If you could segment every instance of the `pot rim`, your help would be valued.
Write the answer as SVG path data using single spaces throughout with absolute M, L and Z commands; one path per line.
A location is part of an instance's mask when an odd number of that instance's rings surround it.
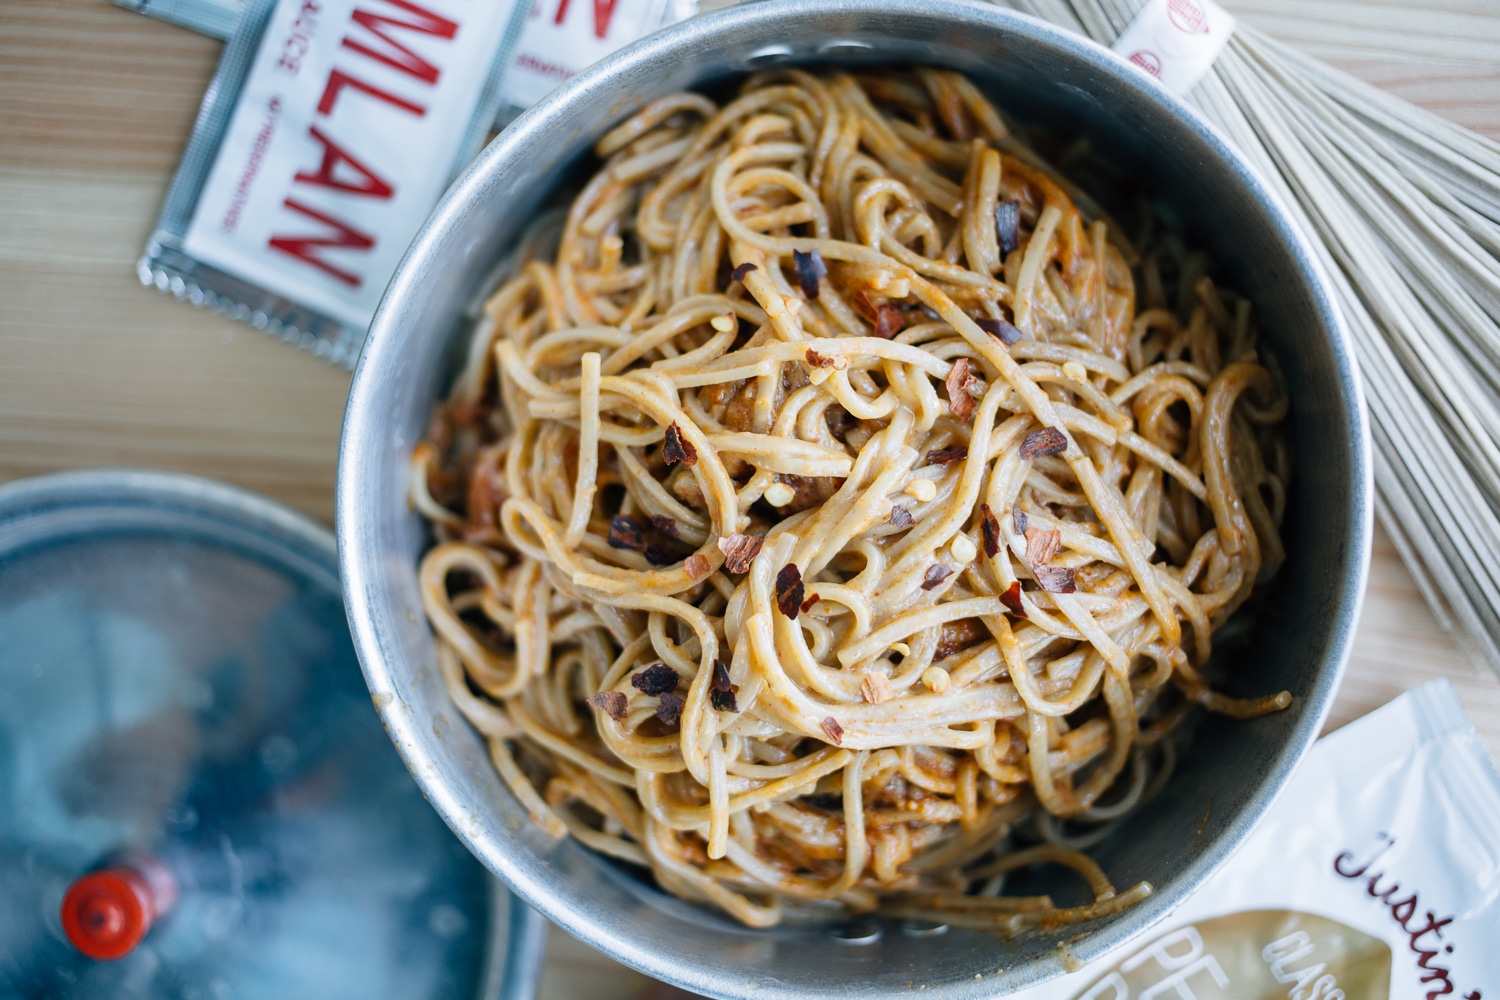
M 1352 431 L 1348 543 L 1351 554 L 1339 584 L 1336 620 L 1329 621 L 1326 654 L 1299 726 L 1266 767 L 1265 777 L 1228 828 L 1187 860 L 1167 891 L 1156 893 L 1111 922 L 1067 943 L 1068 964 L 1082 966 L 1148 929 L 1201 884 L 1245 838 L 1284 788 L 1289 776 L 1320 731 L 1348 659 L 1368 571 L 1372 522 L 1370 441 L 1352 345 L 1316 253 L 1272 191 L 1222 135 L 1183 100 L 1114 53 L 1074 33 L 1023 14 L 971 0 L 767 0 L 700 15 L 618 51 L 567 82 L 504 130 L 451 186 L 404 256 L 374 317 L 351 385 L 341 443 L 338 476 L 337 525 L 346 604 L 356 648 L 372 692 L 391 692 L 401 665 L 387 661 L 367 594 L 379 584 L 381 568 L 361 544 L 362 497 L 383 485 L 373 478 L 371 455 L 386 442 L 376 373 L 398 364 L 401 315 L 420 264 L 440 254 L 443 236 L 482 194 L 487 177 L 545 133 L 562 109 L 582 93 L 613 87 L 633 71 L 692 45 L 708 45 L 721 33 L 757 28 L 770 39 L 783 19 L 799 16 L 882 13 L 974 24 L 1024 37 L 1024 44 L 1051 47 L 1103 74 L 1118 88 L 1184 122 L 1218 159 L 1208 169 L 1225 169 L 1266 215 L 1297 267 L 1295 279 L 1305 283 L 1329 338 L 1336 367 L 1326 377 L 1338 389 L 1341 417 Z M 657 978 L 696 991 L 718 996 L 825 995 L 787 982 L 754 984 L 725 978 L 640 947 L 627 928 L 571 905 L 557 890 L 557 876 L 528 853 L 522 857 L 476 831 L 455 791 L 441 782 L 419 720 L 375 699 L 391 738 L 430 801 L 468 847 L 519 895 L 563 928 L 617 960 Z M 928 996 L 993 996 L 989 978 L 981 982 L 928 985 Z

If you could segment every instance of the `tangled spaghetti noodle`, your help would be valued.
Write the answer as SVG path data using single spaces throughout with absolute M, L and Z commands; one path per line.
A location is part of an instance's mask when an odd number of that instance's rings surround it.
M 1146 896 L 1145 883 L 1119 893 L 1079 847 L 1145 800 L 1171 764 L 1167 734 L 1194 704 L 1244 717 L 1287 706 L 1288 694 L 1245 702 L 1210 692 L 1202 674 L 1214 632 L 1277 567 L 1289 455 L 1278 429 L 1288 403 L 1257 356 L 1249 303 L 1209 280 L 1205 261 L 1162 232 L 1130 242 L 1086 198 L 1021 144 L 969 80 L 949 72 L 921 70 L 874 79 L 787 71 L 753 77 L 724 107 L 694 93 L 658 99 L 598 141 L 602 166 L 568 208 L 554 254 L 526 258 L 488 302 L 464 370 L 413 459 L 412 499 L 440 536 L 420 565 L 421 590 L 451 697 L 489 743 L 496 768 L 539 825 L 650 871 L 665 889 L 765 927 L 792 910 L 871 909 L 1015 931 L 1107 915 Z M 1087 880 L 1095 902 L 1077 907 L 999 894 L 1006 872 L 1039 862 L 1069 865 Z M 1017 846 L 1018 824 L 1038 842 Z

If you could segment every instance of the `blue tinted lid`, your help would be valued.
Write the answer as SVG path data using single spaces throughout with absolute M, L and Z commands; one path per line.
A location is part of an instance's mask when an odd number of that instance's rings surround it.
M 403 767 L 374 713 L 347 632 L 332 535 L 308 520 L 264 499 L 208 481 L 153 473 L 101 472 L 44 477 L 0 489 L 0 997 L 228 998 L 422 998 L 526 995 L 534 978 L 536 918 L 511 898 L 447 830 Z M 59 910 L 69 885 L 86 873 L 124 859 L 150 858 L 170 872 L 177 898 L 128 955 L 112 962 L 86 958 L 64 936 Z

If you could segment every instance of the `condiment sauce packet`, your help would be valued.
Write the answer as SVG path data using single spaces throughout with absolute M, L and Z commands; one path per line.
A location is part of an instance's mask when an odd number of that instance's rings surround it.
M 139 270 L 142 281 L 241 318 L 345 365 L 352 365 L 389 276 L 446 186 L 486 140 L 501 103 L 500 82 L 528 10 L 514 0 L 255 0 L 245 9 L 201 108 L 198 121 Z
M 445 187 L 481 146 L 493 127 L 501 127 L 563 81 L 610 52 L 696 11 L 696 0 L 389 0 L 252 0 L 241 13 L 138 271 L 141 282 L 233 316 L 350 368 L 390 275 Z M 126 7 L 220 37 L 241 0 L 115 0 Z
M 1188 93 L 1212 66 L 1232 35 L 1235 25 L 1234 17 L 1213 0 L 1147 0 L 1110 48 L 1179 95 Z
M 697 9 L 694 0 L 536 0 L 503 85 L 504 104 L 500 120 L 508 121 L 550 93 L 559 84 L 615 50 L 659 28 L 690 16 Z
M 1135 943 L 1072 974 L 1012 996 L 1017 1000 L 1415 1000 L 1500 998 L 1500 777 L 1446 680 L 1425 685 L 1319 741 L 1245 845 L 1174 914 Z
M 699 10 L 697 0 L 534 0 L 515 59 L 501 86 L 501 109 L 495 122 L 499 128 L 574 74 L 611 52 L 655 30 L 691 16 Z M 118 5 L 225 41 L 230 38 L 243 0 L 112 0 Z M 725 6 L 725 0 L 714 0 L 713 6 Z

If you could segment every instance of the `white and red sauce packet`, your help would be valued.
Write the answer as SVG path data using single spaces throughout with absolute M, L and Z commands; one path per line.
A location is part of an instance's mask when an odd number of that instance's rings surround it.
M 221 311 L 351 368 L 385 287 L 411 241 L 448 185 L 500 124 L 600 57 L 695 9 L 688 0 L 502 0 L 251 0 L 240 13 L 138 272 L 143 283 Z M 222 18 L 182 18 L 186 0 L 174 6 L 179 23 L 216 25 Z M 227 0 L 200 0 L 220 15 Z
M 1191 90 L 1212 65 L 1232 35 L 1235 23 L 1233 16 L 1212 0 L 1149 0 L 1110 48 L 1146 73 L 1159 80 L 1176 94 L 1184 94 Z
M 660 27 L 691 15 L 696 6 L 688 0 L 536 0 L 503 85 L 506 106 L 501 116 L 519 114 L 574 75 L 610 53 Z

